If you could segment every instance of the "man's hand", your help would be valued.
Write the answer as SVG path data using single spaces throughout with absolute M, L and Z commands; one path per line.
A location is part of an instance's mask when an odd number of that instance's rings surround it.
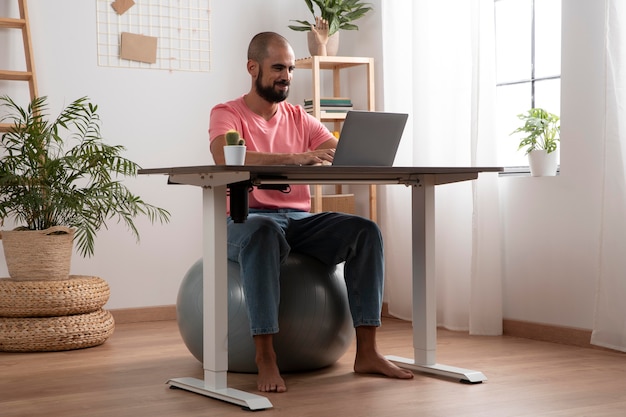
M 318 47 L 316 55 L 321 56 L 326 56 L 327 54 L 326 46 L 329 38 L 328 32 L 329 30 L 328 21 L 322 18 L 323 17 L 316 16 L 315 19 L 316 20 L 315 25 L 311 27 L 311 30 L 315 35 Z
M 296 165 L 324 165 L 331 164 L 334 158 L 335 150 L 334 148 L 325 148 L 294 155 L 294 161 Z

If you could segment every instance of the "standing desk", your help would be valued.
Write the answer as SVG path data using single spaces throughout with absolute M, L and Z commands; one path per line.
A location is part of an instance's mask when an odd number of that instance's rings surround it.
M 266 397 L 230 388 L 227 384 L 228 348 L 227 343 L 228 320 L 226 234 L 226 197 L 229 184 L 247 182 L 252 186 L 291 184 L 397 184 L 410 187 L 412 191 L 411 223 L 412 227 L 412 301 L 414 358 L 387 356 L 389 360 L 406 369 L 435 374 L 473 383 L 479 383 L 487 379 L 481 372 L 436 363 L 436 329 L 435 224 L 435 186 L 445 184 L 476 179 L 480 172 L 500 172 L 503 168 L 489 167 L 368 167 L 314 166 L 211 166 L 141 169 L 138 174 L 157 174 L 168 175 L 168 184 L 184 184 L 202 187 L 202 209 L 203 266 L 203 358 L 204 380 L 185 377 L 168 380 L 170 387 L 183 389 L 213 398 L 237 404 L 252 410 L 271 408 L 272 404 Z

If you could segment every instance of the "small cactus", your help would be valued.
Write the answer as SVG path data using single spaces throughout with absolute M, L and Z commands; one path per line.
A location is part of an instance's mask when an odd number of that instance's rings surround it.
M 230 146 L 239 145 L 245 145 L 245 141 L 242 137 L 241 139 L 239 132 L 235 130 L 228 130 L 230 131 L 226 132 L 225 138 L 226 140 L 226 144 Z

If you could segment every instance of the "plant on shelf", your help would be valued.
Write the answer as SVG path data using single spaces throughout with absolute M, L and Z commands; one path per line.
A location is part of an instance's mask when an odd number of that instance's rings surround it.
M 557 150 L 560 139 L 560 129 L 559 116 L 548 112 L 541 108 L 532 108 L 525 113 L 520 114 L 516 117 L 523 121 L 523 125 L 517 128 L 511 135 L 519 133 L 527 134 L 519 142 L 518 151 L 526 147 L 525 155 L 535 150 L 545 150 L 547 154 Z
M 136 176 L 139 166 L 121 155 L 125 148 L 104 143 L 100 130 L 100 120 L 96 106 L 86 97 L 79 98 L 67 105 L 55 119 L 48 119 L 47 97 L 35 97 L 26 108 L 19 107 L 8 95 L 0 98 L 0 105 L 5 111 L 1 121 L 8 121 L 12 124 L 7 133 L 2 134 L 0 141 L 0 226 L 7 219 L 11 219 L 25 231 L 45 230 L 54 226 L 67 226 L 75 231 L 73 240 L 81 256 L 93 256 L 96 234 L 103 227 L 107 228 L 107 221 L 113 219 L 126 224 L 131 233 L 139 240 L 139 233 L 133 219 L 140 215 L 147 216 L 150 222 L 169 222 L 169 211 L 149 204 L 133 193 L 123 184 L 122 178 Z M 31 254 L 34 259 L 39 254 Z
M 226 142 L 227 146 L 234 146 L 238 145 L 241 146 L 245 145 L 245 140 L 242 138 L 240 138 L 240 134 L 238 131 L 234 130 L 230 130 L 226 132 L 225 137 Z
M 315 16 L 320 16 L 328 22 L 329 28 L 329 37 L 340 30 L 358 30 L 358 26 L 352 23 L 361 18 L 372 9 L 371 4 L 358 0 L 304 0 L 313 17 L 313 23 L 303 20 L 292 20 L 300 25 L 288 25 L 289 28 L 296 31 L 310 31 L 315 21 Z M 314 4 L 319 9 L 320 13 L 316 15 Z
M 510 134 L 512 135 L 520 133 L 524 135 L 519 143 L 518 150 L 525 149 L 525 153 L 529 158 L 530 171 L 532 176 L 552 176 L 556 175 L 557 169 L 557 151 L 560 140 L 560 117 L 541 108 L 531 108 L 526 112 L 516 116 L 524 123 Z

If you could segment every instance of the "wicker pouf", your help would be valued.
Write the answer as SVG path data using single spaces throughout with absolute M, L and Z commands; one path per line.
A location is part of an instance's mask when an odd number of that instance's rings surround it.
M 100 310 L 109 299 L 110 291 L 108 283 L 102 278 L 91 276 L 70 275 L 69 279 L 53 281 L 15 281 L 9 278 L 0 278 L 0 317 L 50 317 L 89 313 Z
M 92 347 L 102 344 L 112 335 L 114 328 L 114 319 L 110 312 L 101 309 L 91 313 L 55 317 L 35 318 L 0 318 L 0 351 L 11 352 L 29 352 L 60 351 Z

